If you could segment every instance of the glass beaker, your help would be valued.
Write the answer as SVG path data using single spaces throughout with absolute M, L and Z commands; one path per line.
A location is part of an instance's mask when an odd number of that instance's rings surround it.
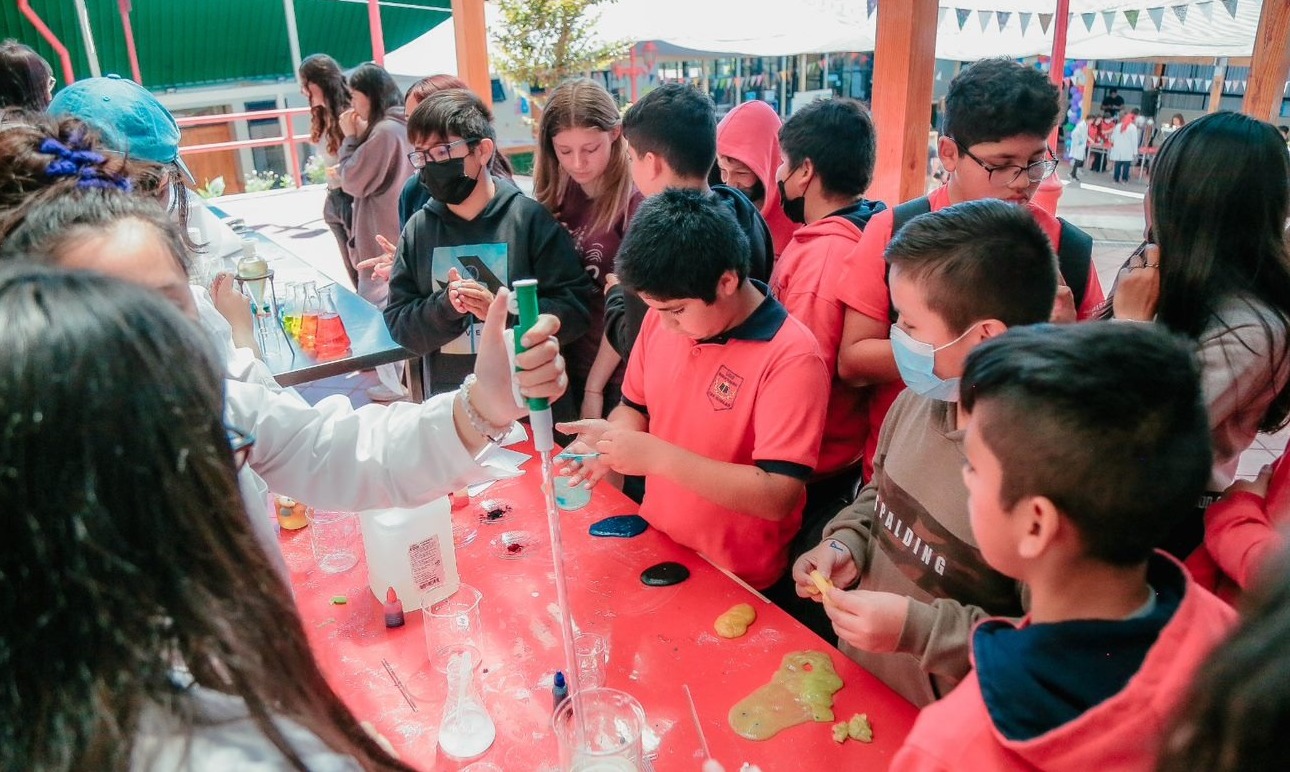
M 480 610 L 481 592 L 463 582 L 453 594 L 446 598 L 428 603 L 423 600 L 424 624 L 428 655 L 431 662 L 440 672 L 444 672 L 453 655 L 469 652 L 477 665 L 481 660 L 479 642 L 482 624 Z M 439 594 L 432 592 L 424 596 L 427 600 Z
M 318 358 L 330 358 L 342 355 L 349 349 L 351 343 L 337 308 L 331 286 L 321 291 L 317 326 L 315 336 L 315 351 Z
M 361 547 L 358 518 L 354 513 L 319 510 L 307 511 L 313 554 L 320 570 L 328 574 L 343 573 L 358 564 Z
M 308 352 L 312 352 L 316 344 L 320 306 L 320 301 L 316 281 L 303 282 L 301 289 L 301 301 L 300 312 L 301 318 L 299 331 L 297 336 L 302 349 Z
M 645 714 L 638 701 L 630 695 L 618 690 L 606 688 L 582 689 L 566 698 L 557 708 L 551 721 L 558 743 L 561 768 L 564 772 L 639 772 L 642 761 L 642 736 L 645 725 Z M 574 715 L 576 708 L 581 729 L 575 726 Z

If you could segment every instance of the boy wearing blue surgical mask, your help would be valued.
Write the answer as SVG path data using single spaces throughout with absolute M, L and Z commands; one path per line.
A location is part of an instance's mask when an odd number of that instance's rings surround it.
M 823 528 L 824 541 L 797 560 L 792 572 L 799 595 L 823 601 L 843 651 L 916 705 L 923 706 L 945 695 L 969 670 L 969 632 L 976 621 L 990 615 L 1019 616 L 1022 611 L 1017 583 L 987 566 L 973 537 L 961 469 L 964 463 L 963 435 L 957 409 L 958 385 L 967 355 L 974 347 L 1014 326 L 1048 321 L 1058 286 L 1057 264 L 1049 240 L 1027 209 L 996 200 L 978 200 L 949 207 L 913 219 L 891 242 L 886 251 L 892 300 L 900 316 L 890 331 L 895 358 L 907 389 L 897 398 L 880 431 L 872 478 L 853 503 Z M 822 596 L 809 575 L 816 570 L 834 585 Z

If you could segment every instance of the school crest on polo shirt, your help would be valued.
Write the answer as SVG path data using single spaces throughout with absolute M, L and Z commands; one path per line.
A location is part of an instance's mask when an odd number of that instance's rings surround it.
M 728 410 L 732 409 L 739 390 L 744 379 L 724 365 L 719 367 L 709 387 L 707 395 L 712 407 L 716 410 Z

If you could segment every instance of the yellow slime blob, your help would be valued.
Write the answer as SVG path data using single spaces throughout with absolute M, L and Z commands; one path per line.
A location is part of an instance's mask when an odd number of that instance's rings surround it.
M 836 672 L 828 655 L 819 651 L 803 651 L 787 654 L 769 683 L 759 688 L 731 709 L 728 719 L 732 729 L 741 736 L 754 740 L 765 740 L 787 728 L 810 721 L 829 722 L 834 720 L 833 695 L 842 688 L 843 682 Z

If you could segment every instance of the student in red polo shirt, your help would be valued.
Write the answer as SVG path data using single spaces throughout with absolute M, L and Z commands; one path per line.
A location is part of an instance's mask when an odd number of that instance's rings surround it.
M 698 191 L 670 189 L 642 203 L 616 257 L 619 276 L 649 307 L 627 368 L 621 405 L 605 420 L 588 420 L 558 425 L 562 432 L 579 434 L 578 447 L 601 453 L 585 468 L 571 463 L 572 484 L 593 484 L 609 471 L 646 477 L 646 491 L 639 514 L 681 544 L 696 550 L 758 589 L 769 588 L 788 569 L 789 543 L 800 527 L 805 485 L 817 462 L 830 379 L 813 334 L 768 293 L 766 285 L 748 279 L 748 241 L 725 204 Z
M 1054 322 L 1090 318 L 1105 298 L 1097 274 L 1091 267 L 1091 237 L 1030 202 L 1041 182 L 1055 171 L 1057 163 L 1046 141 L 1059 116 L 1059 92 L 1043 73 L 1008 59 L 985 59 L 964 70 L 952 81 L 946 98 L 945 117 L 937 151 L 950 181 L 927 196 L 878 214 L 870 221 L 857 248 L 848 256 L 837 288 L 840 301 L 847 307 L 837 369 L 843 380 L 856 386 L 877 386 L 870 402 L 870 424 L 876 432 L 902 386 L 888 336 L 893 319 L 883 255 L 894 231 L 915 216 L 966 201 L 993 198 L 1028 206 L 1057 251 L 1064 284 L 1054 309 Z M 871 442 L 865 461 L 871 465 L 874 446 Z

